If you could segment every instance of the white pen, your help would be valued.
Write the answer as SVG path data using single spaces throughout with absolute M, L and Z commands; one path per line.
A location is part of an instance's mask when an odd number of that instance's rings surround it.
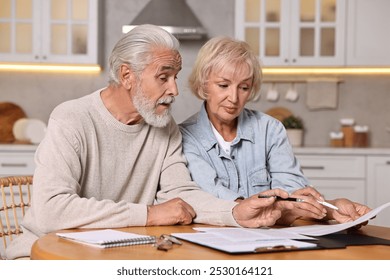
M 325 206 L 335 210 L 339 210 L 339 208 L 325 201 L 321 201 L 317 200 L 317 202 Z
M 282 198 L 278 196 L 272 196 L 262 195 L 258 195 L 258 198 L 266 198 L 275 197 L 277 201 L 278 200 L 283 200 L 290 201 L 301 202 L 305 202 L 305 200 L 298 198 L 289 197 L 287 198 Z M 322 204 L 322 205 L 330 208 L 335 210 L 339 210 L 339 208 L 325 201 L 323 201 L 317 200 L 318 203 Z

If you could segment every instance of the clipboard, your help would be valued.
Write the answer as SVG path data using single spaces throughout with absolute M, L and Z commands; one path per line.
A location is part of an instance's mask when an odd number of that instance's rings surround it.
M 318 237 L 316 241 L 308 241 L 311 242 L 316 243 L 319 249 L 330 249 L 345 248 L 348 246 L 377 245 L 383 245 L 390 246 L 390 240 L 385 239 L 371 236 L 364 235 L 359 233 L 359 231 L 354 232 L 346 231 L 342 231 L 344 232 L 335 233 Z
M 207 233 L 183 233 L 171 234 L 174 236 L 183 240 L 227 253 L 232 254 L 259 253 L 270 253 L 292 251 L 331 249 L 344 249 L 348 246 L 377 245 L 385 245 L 390 246 L 390 240 L 359 234 L 359 232 L 349 232 L 345 231 L 317 237 L 315 240 L 274 240 L 270 242 L 263 240 L 246 242 L 234 242 L 227 240 L 216 240 L 215 237 Z
M 174 233 L 170 234 L 177 238 L 227 253 L 232 254 L 255 253 L 277 252 L 298 250 L 309 249 L 317 248 L 317 243 L 298 240 L 289 239 L 271 240 L 258 240 L 240 241 L 236 242 L 207 232 L 198 232 L 196 233 Z

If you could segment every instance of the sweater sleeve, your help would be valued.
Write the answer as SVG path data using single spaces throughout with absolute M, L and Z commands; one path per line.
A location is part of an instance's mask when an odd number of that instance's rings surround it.
M 32 208 L 35 217 L 33 221 L 26 220 L 25 227 L 36 227 L 34 231 L 45 233 L 61 229 L 85 227 L 90 228 L 108 228 L 145 225 L 147 212 L 146 205 L 136 204 L 123 201 L 116 202 L 112 200 L 85 195 L 86 191 L 83 187 L 83 177 L 89 169 L 81 166 L 80 152 L 82 148 L 81 133 L 70 125 L 67 126 L 51 117 L 45 138 L 38 148 L 35 157 L 37 167 L 34 174 L 34 184 Z
M 162 202 L 176 197 L 180 197 L 194 208 L 196 215 L 194 222 L 217 225 L 221 225 L 238 226 L 232 215 L 232 210 L 236 203 L 231 201 L 222 200 L 200 189 L 198 185 L 191 180 L 190 174 L 186 166 L 186 161 L 182 151 L 181 135 L 178 127 L 175 123 L 171 123 L 169 143 L 166 158 L 165 158 L 161 174 L 160 183 L 160 189 L 157 195 L 157 201 Z

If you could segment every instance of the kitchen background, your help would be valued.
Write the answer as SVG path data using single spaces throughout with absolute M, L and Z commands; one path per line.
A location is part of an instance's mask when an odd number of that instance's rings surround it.
M 338 84 L 338 100 L 336 109 L 330 109 L 310 110 L 306 105 L 306 83 L 297 83 L 296 88 L 299 94 L 299 99 L 295 102 L 287 101 L 284 97 L 291 83 L 277 83 L 276 87 L 281 97 L 275 102 L 267 101 L 266 94 L 270 84 L 264 83 L 262 90 L 262 94 L 259 100 L 248 105 L 248 107 L 263 111 L 273 107 L 286 107 L 294 114 L 302 118 L 305 125 L 304 146 L 317 147 L 329 146 L 329 132 L 340 130 L 339 118 L 354 118 L 358 124 L 370 126 L 370 147 L 390 147 L 390 77 L 385 75 L 347 75 L 338 77 L 342 82 Z M 102 57 L 102 72 L 95 74 L 44 73 L 18 72 L 0 72 L 0 102 L 12 102 L 20 106 L 29 118 L 37 118 L 47 123 L 50 113 L 55 106 L 67 100 L 80 97 L 105 86 L 107 82 L 107 73 L 106 62 L 112 48 L 122 34 L 122 26 L 131 22 L 149 1 L 143 0 L 111 0 L 102 2 L 102 29 L 98 31 L 103 40 L 99 47 Z M 235 36 L 235 0 L 187 0 L 188 4 L 206 29 L 209 37 L 221 35 Z M 190 40 L 181 42 L 181 51 L 183 59 L 183 69 L 179 75 L 178 82 L 180 94 L 173 107 L 172 112 L 177 122 L 181 122 L 198 110 L 201 103 L 196 98 L 192 96 L 187 86 L 187 79 L 198 51 L 205 40 Z M 291 81 L 297 77 L 286 77 Z

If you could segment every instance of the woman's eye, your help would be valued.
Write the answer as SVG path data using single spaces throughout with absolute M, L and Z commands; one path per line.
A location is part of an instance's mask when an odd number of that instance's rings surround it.
M 229 86 L 226 84 L 219 84 L 217 85 L 221 88 L 226 88 Z

